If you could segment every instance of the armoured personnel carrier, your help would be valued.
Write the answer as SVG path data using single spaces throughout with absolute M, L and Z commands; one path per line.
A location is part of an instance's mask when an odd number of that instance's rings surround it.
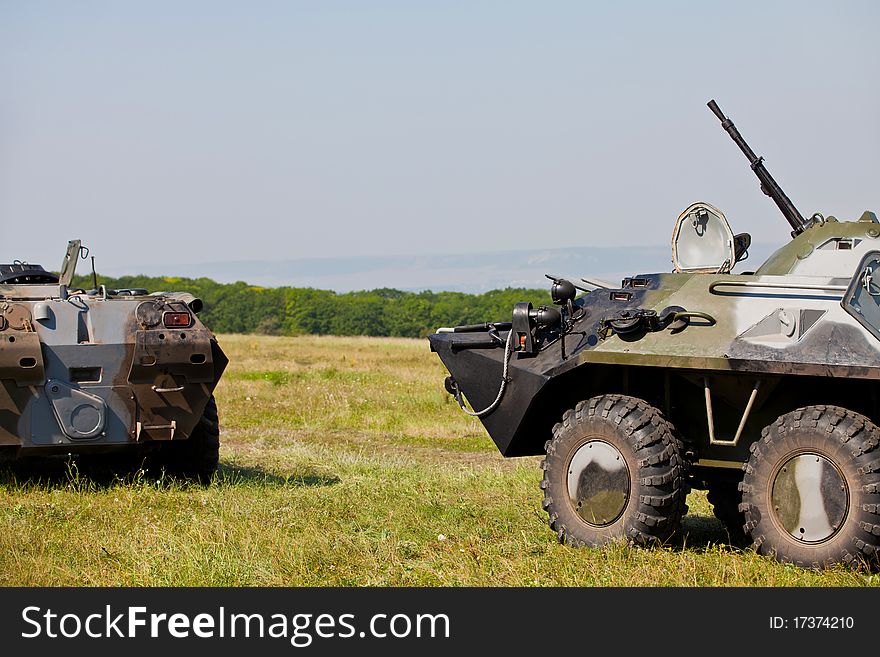
M 149 292 L 143 289 L 110 289 L 98 284 L 93 270 L 94 289 L 73 288 L 76 263 L 88 253 L 78 240 L 69 242 L 59 276 L 24 262 L 0 265 L 0 457 L 13 460 L 28 456 L 114 454 L 149 458 L 149 462 L 177 476 L 208 482 L 218 465 L 219 427 L 213 392 L 228 362 L 216 339 L 197 317 L 203 302 L 187 293 Z
M 617 539 L 643 544 L 667 541 L 679 528 L 690 488 L 703 489 L 733 538 L 749 539 L 758 552 L 811 568 L 842 562 L 877 567 L 880 547 L 880 381 L 880 223 L 872 211 L 851 222 L 817 214 L 805 220 L 714 101 L 708 105 L 746 156 L 762 187 L 790 223 L 792 239 L 753 271 L 732 274 L 734 265 L 745 258 L 751 239 L 747 234 L 734 235 L 722 211 L 705 202 L 692 203 L 677 219 L 672 235 L 672 272 L 627 276 L 619 286 L 583 279 L 584 285 L 550 275 L 552 306 L 515 305 L 510 321 L 440 329 L 428 339 L 449 372 L 445 385 L 466 412 L 477 415 L 503 456 L 543 455 L 543 503 L 551 527 L 564 544 L 598 546 Z

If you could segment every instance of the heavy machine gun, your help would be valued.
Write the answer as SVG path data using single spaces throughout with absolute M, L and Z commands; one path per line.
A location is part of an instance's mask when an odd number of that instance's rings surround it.
M 745 155 L 749 161 L 751 167 L 761 184 L 761 190 L 775 202 L 792 228 L 792 237 L 795 237 L 804 231 L 810 224 L 803 217 L 763 164 L 763 157 L 757 156 L 742 137 L 730 118 L 726 117 L 713 99 L 708 102 L 708 106 L 721 122 L 722 126 Z

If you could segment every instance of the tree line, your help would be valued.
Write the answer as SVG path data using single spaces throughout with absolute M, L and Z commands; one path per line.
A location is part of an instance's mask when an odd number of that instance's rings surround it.
M 299 335 L 303 334 L 423 337 L 441 327 L 496 321 L 509 321 L 515 302 L 529 301 L 536 306 L 550 303 L 549 291 L 521 288 L 509 288 L 478 294 L 442 291 L 409 292 L 388 288 L 341 293 L 311 288 L 284 287 L 266 288 L 239 282 L 224 284 L 205 278 L 125 276 L 116 278 L 99 277 L 99 282 L 110 289 L 144 288 L 151 292 L 188 292 L 205 302 L 199 316 L 210 329 L 218 333 L 255 333 L 273 335 Z M 92 288 L 91 275 L 77 277 L 73 286 Z

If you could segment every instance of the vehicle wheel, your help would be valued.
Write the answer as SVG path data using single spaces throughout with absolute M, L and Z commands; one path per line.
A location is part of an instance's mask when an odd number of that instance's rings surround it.
M 541 486 L 544 490 L 543 507 L 548 511 L 550 527 L 556 531 L 560 542 L 576 546 L 600 546 L 616 540 L 625 540 L 638 544 L 665 542 L 675 533 L 686 510 L 687 485 L 680 441 L 676 437 L 674 428 L 657 409 L 637 398 L 620 395 L 603 395 L 584 401 L 564 413 L 562 421 L 553 427 L 553 437 L 546 445 L 546 458 L 542 463 L 544 474 Z
M 209 484 L 219 462 L 219 421 L 215 398 L 211 396 L 198 423 L 186 440 L 166 442 L 161 445 L 159 451 L 159 464 L 169 476 L 189 480 L 195 480 L 204 485 Z
M 810 406 L 785 414 L 763 431 L 761 439 L 752 445 L 742 488 L 746 527 L 757 551 L 800 566 L 818 568 L 840 562 L 877 567 L 880 546 L 880 429 L 864 416 L 836 406 Z
M 730 545 L 744 547 L 750 542 L 744 530 L 745 520 L 744 513 L 739 509 L 742 497 L 741 493 L 738 489 L 739 481 L 725 480 L 710 483 L 708 488 L 707 499 L 712 506 L 714 515 L 723 525 L 728 535 Z

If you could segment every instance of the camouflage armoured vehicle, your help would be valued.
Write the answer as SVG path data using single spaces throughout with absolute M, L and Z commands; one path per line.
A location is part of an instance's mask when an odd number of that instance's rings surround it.
M 111 290 L 101 285 L 88 290 L 72 287 L 77 260 L 88 251 L 76 240 L 69 243 L 59 277 L 38 266 L 19 262 L 0 266 L 0 457 L 15 460 L 27 456 L 115 454 L 142 457 L 175 475 L 207 482 L 217 468 L 219 443 L 218 417 L 213 391 L 228 362 L 214 336 L 197 318 L 202 302 L 187 293 L 149 293 L 142 289 Z
M 560 541 L 575 545 L 601 545 L 618 538 L 641 544 L 666 541 L 678 530 L 690 488 L 703 489 L 733 538 L 749 539 L 758 552 L 811 568 L 843 562 L 877 567 L 880 542 L 880 377 L 880 224 L 875 214 L 867 211 L 855 222 L 817 214 L 805 220 L 713 100 L 708 105 L 749 160 L 763 190 L 777 204 L 792 227 L 792 239 L 755 270 L 732 274 L 733 266 L 746 256 L 751 237 L 733 234 L 722 212 L 707 203 L 693 203 L 678 217 L 672 234 L 672 273 L 635 274 L 616 286 L 594 281 L 585 287 L 550 275 L 553 306 L 515 305 L 510 321 L 442 329 L 429 336 L 431 346 L 450 373 L 445 386 L 467 412 L 477 415 L 504 456 L 547 454 L 542 463 L 543 506 Z

